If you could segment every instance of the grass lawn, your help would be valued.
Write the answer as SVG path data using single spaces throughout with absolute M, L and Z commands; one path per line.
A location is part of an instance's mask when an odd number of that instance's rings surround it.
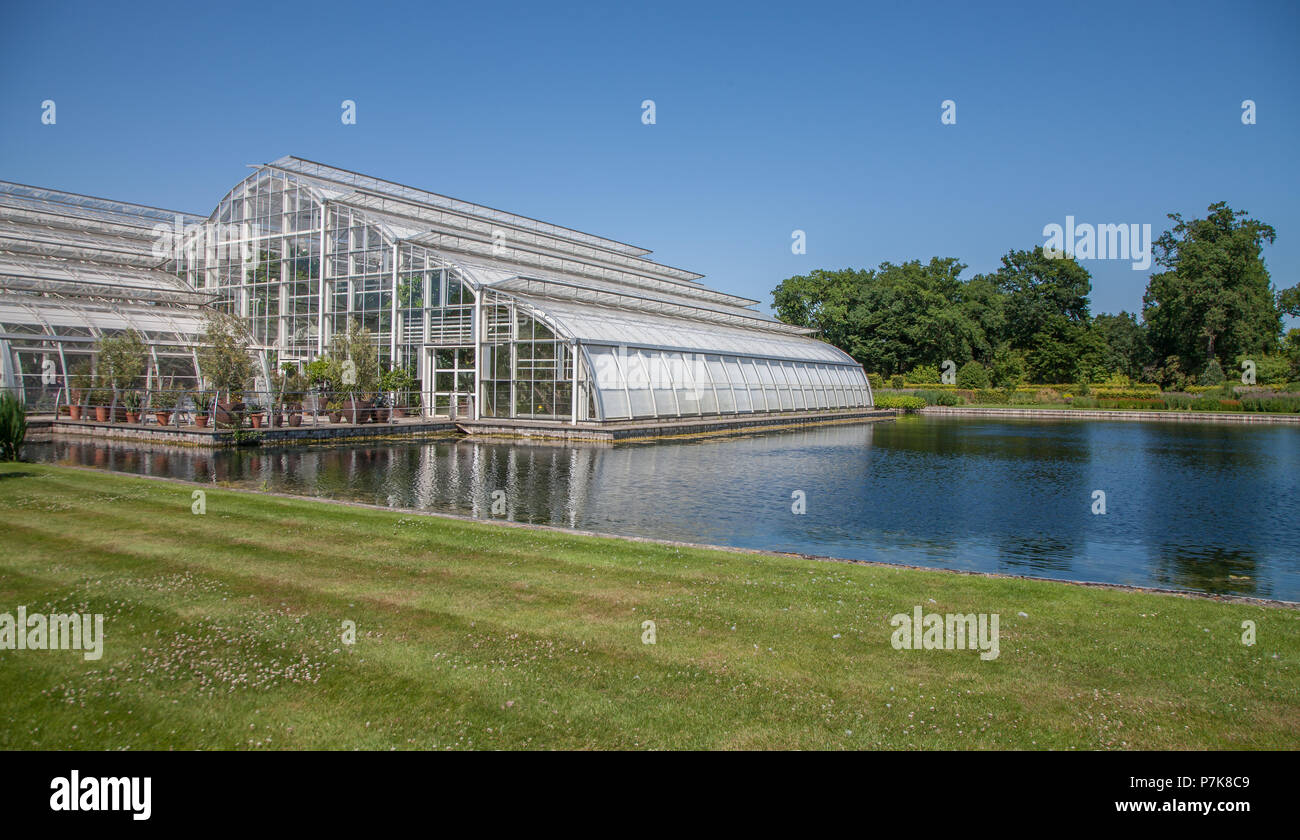
M 471 522 L 206 487 L 206 515 L 191 513 L 191 485 L 30 464 L 0 464 L 0 613 L 104 613 L 105 655 L 93 662 L 72 651 L 0 650 L 0 747 L 11 749 L 230 748 L 1295 748 L 1300 745 L 1300 610 L 1059 584 L 675 547 Z M 894 650 L 889 618 L 919 605 L 928 612 L 1000 614 L 1000 657 L 984 662 L 974 650 Z M 1258 643 L 1242 645 L 1242 620 L 1257 622 Z M 645 620 L 657 624 L 657 644 L 642 643 Z M 356 624 L 355 645 L 340 641 L 344 620 Z

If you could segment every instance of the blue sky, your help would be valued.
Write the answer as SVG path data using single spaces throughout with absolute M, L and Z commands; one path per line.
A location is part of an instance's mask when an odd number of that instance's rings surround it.
M 705 273 L 710 284 L 765 301 L 781 278 L 811 270 L 956 255 L 975 272 L 993 270 L 1006 250 L 1043 244 L 1042 226 L 1054 222 L 1149 223 L 1158 237 L 1171 211 L 1197 215 L 1218 199 L 1276 226 L 1279 240 L 1265 254 L 1277 287 L 1300 281 L 1300 114 L 1299 12 L 1295 3 L 971 3 L 631 4 L 357 4 L 322 0 L 310 4 L 24 3 L 6 9 L 0 47 L 0 178 L 207 214 L 250 165 L 294 154 L 641 245 L 661 262 Z M 1138 309 L 1148 276 L 1124 261 L 1091 261 L 1094 312 Z M 956 101 L 957 124 L 940 125 L 941 101 Z M 357 102 L 357 125 L 340 123 L 343 99 Z M 41 101 L 56 101 L 57 124 L 41 124 Z M 791 254 L 791 232 L 807 232 L 807 254 Z M 1257 124 L 1241 124 L 1243 99 L 1256 101 Z M 643 99 L 656 102 L 656 125 L 641 123 Z

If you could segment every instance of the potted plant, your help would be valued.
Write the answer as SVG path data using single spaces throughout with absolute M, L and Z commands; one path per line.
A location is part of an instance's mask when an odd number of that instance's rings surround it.
M 90 404 L 94 409 L 96 422 L 105 423 L 109 421 L 109 413 L 111 398 L 111 391 L 105 388 L 98 387 L 91 390 L 88 400 Z
M 146 369 L 148 350 L 141 335 L 133 329 L 110 337 L 102 337 L 97 345 L 101 385 L 110 390 L 110 397 L 104 404 L 113 406 L 113 422 L 123 418 L 117 412 L 116 404 L 120 401 L 115 398 L 125 391 L 136 388 Z
M 241 427 L 244 407 L 239 396 L 255 372 L 253 361 L 249 353 L 249 341 L 247 331 L 236 319 L 221 313 L 209 312 L 204 334 L 198 352 L 199 365 L 204 379 L 214 388 L 216 404 L 215 419 L 219 427 Z M 226 401 L 220 400 L 224 393 Z
M 140 415 L 141 396 L 139 391 L 133 389 L 123 392 L 122 397 L 122 403 L 124 407 L 126 416 L 126 422 L 129 424 L 139 423 Z
M 72 420 L 82 420 L 83 406 L 94 386 L 94 378 L 88 361 L 81 361 L 72 367 L 68 382 L 69 390 L 69 415 Z
M 156 392 L 151 397 L 152 407 L 157 421 L 160 426 L 165 426 L 169 425 L 172 413 L 178 402 L 176 392 L 169 389 Z
M 338 400 L 330 400 L 326 402 L 326 411 L 332 422 L 337 423 L 343 422 L 342 402 Z
M 264 419 L 263 409 L 259 402 L 249 402 L 246 407 L 246 410 L 251 422 L 253 428 L 256 429 L 260 428 Z
M 209 420 L 208 411 L 210 397 L 200 386 L 189 394 L 193 407 L 193 417 L 195 425 L 200 428 L 206 428 Z
M 406 411 L 405 406 L 407 394 L 415 384 L 415 380 L 409 371 L 404 368 L 396 367 L 384 373 L 380 380 L 380 388 L 387 396 L 392 409 L 392 415 L 397 418 L 405 417 Z

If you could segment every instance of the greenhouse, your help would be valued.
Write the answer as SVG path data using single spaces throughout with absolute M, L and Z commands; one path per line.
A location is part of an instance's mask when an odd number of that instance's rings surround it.
M 180 389 L 194 384 L 196 375 L 195 342 L 203 327 L 202 305 L 211 297 L 199 294 L 173 272 L 165 255 L 154 254 L 158 225 L 203 224 L 204 218 L 171 211 L 0 181 L 0 385 L 19 394 L 29 406 L 38 410 L 52 406 L 71 371 L 94 369 L 96 342 L 134 330 L 143 340 L 149 353 L 145 379 L 151 388 L 165 383 Z
M 0 329 L 6 386 L 21 385 L 29 401 L 51 388 L 51 362 L 59 377 L 103 335 L 135 328 L 150 345 L 150 376 L 170 382 L 203 376 L 195 352 L 207 307 L 237 317 L 264 372 L 303 366 L 332 353 L 351 329 L 373 341 L 376 372 L 407 370 L 422 413 L 474 419 L 507 418 L 573 423 L 831 410 L 871 406 L 871 391 L 861 366 L 839 350 L 754 309 L 759 302 L 704 287 L 701 275 L 653 262 L 643 248 L 294 157 L 259 166 L 220 200 L 208 218 L 9 184 L 0 185 Z

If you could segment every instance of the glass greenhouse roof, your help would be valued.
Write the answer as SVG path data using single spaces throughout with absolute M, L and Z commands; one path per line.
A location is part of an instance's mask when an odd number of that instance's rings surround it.
M 713 323 L 703 323 L 651 312 L 634 312 L 581 302 L 515 294 L 511 295 L 551 317 L 567 335 L 584 343 L 673 349 L 689 352 L 715 353 L 846 365 L 860 367 L 851 357 L 829 344 L 800 336 L 749 329 Z

